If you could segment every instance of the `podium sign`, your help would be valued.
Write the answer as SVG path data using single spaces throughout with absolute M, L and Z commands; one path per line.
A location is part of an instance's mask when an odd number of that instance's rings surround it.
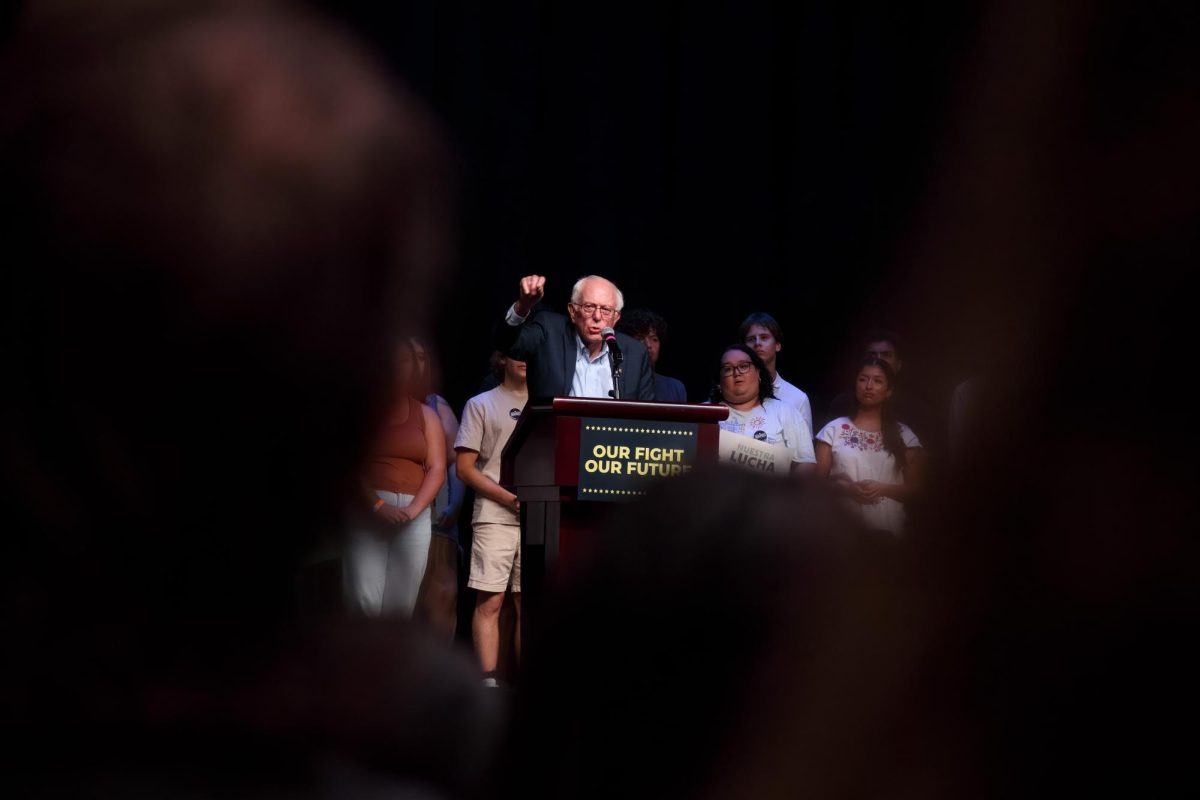
M 690 472 L 697 463 L 697 447 L 698 423 L 688 423 L 608 418 L 582 418 L 579 445 L 578 499 L 611 502 L 633 500 L 645 495 L 656 480 Z
M 500 483 L 515 492 L 520 500 L 522 580 L 522 646 L 526 656 L 537 652 L 539 623 L 545 589 L 551 581 L 568 580 L 571 573 L 587 556 L 587 539 L 600 535 L 608 504 L 638 499 L 658 480 L 688 472 L 699 464 L 714 464 L 718 459 L 719 423 L 728 417 L 729 409 L 719 405 L 644 402 L 593 398 L 556 397 L 530 399 L 503 451 Z

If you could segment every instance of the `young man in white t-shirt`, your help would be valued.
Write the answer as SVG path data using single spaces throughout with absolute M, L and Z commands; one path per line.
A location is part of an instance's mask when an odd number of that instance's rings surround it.
M 497 356 L 503 379 L 501 385 L 468 399 L 455 443 L 458 477 L 477 494 L 473 514 L 473 538 L 468 586 L 478 591 L 472 623 L 472 636 L 486 685 L 495 687 L 500 644 L 499 617 L 506 589 L 511 588 L 517 618 L 515 647 L 519 658 L 520 600 L 520 532 L 517 497 L 499 485 L 502 452 L 528 399 L 525 362 Z
M 756 312 L 749 315 L 742 323 L 739 329 L 739 340 L 755 351 L 756 355 L 762 360 L 771 376 L 774 394 L 777 399 L 795 408 L 807 424 L 810 431 L 814 428 L 810 401 L 807 394 L 780 376 L 776 367 L 777 356 L 782 348 L 783 336 L 781 326 L 775 318 L 765 312 Z

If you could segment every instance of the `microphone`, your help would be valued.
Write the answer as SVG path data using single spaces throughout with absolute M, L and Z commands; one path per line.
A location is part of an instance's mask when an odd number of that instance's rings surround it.
M 614 329 L 610 326 L 603 328 L 601 332 L 602 339 L 608 346 L 611 351 L 620 356 L 621 351 L 617 341 L 616 335 Z

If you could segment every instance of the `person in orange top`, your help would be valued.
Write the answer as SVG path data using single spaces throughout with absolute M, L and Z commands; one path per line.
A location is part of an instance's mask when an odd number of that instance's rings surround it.
M 370 446 L 363 481 L 373 513 L 370 519 L 350 526 L 343 557 L 345 600 L 349 611 L 370 616 L 411 616 L 426 567 L 432 531 L 430 508 L 446 476 L 446 444 L 441 422 L 435 411 L 413 396 L 415 352 L 409 339 L 397 344 L 397 398 Z

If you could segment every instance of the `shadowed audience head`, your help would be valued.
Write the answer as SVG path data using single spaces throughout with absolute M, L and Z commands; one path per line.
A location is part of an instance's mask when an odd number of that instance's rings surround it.
M 70 16 L 33 19 L 4 64 L 2 235 L 9 262 L 4 320 L 12 385 L 4 397 L 6 490 L 27 552 L 21 584 L 42 604 L 68 603 L 72 615 L 120 613 L 179 627 L 192 616 L 234 622 L 276 612 L 290 601 L 288 577 L 300 551 L 337 512 L 339 492 L 374 417 L 387 400 L 391 341 L 400 321 L 419 324 L 441 248 L 443 214 L 439 148 L 427 117 L 344 37 L 307 17 L 254 4 L 126 4 L 121 13 L 72 7 Z
M 887 770 L 899 768 L 908 750 L 902 733 L 924 728 L 939 708 L 913 709 L 911 697 L 894 697 L 894 677 L 912 669 L 927 622 L 910 589 L 893 542 L 861 533 L 819 482 L 780 482 L 741 473 L 716 470 L 666 482 L 641 504 L 629 507 L 604 530 L 584 567 L 546 603 L 546 631 L 527 651 L 524 706 L 519 720 L 520 750 L 513 765 L 522 791 L 553 796 L 791 796 L 805 787 L 817 796 L 840 796 L 887 786 Z
M 0 237 L 6 256 L 3 325 L 8 386 L 0 402 L 3 413 L 5 684 L 12 687 L 5 722 L 24 731 L 28 749 L 53 741 L 67 769 L 115 760 L 148 763 L 256 743 L 264 769 L 312 744 L 397 741 L 404 733 L 371 713 L 351 720 L 316 698 L 364 666 L 364 651 L 377 664 L 416 658 L 413 674 L 464 675 L 455 665 L 425 669 L 442 656 L 407 632 L 388 640 L 410 642 L 404 656 L 366 635 L 363 648 L 347 642 L 341 676 L 322 684 L 322 666 L 272 677 L 295 600 L 297 568 L 320 534 L 336 526 L 369 433 L 392 396 L 393 341 L 423 327 L 435 273 L 444 256 L 445 160 L 429 117 L 345 36 L 308 15 L 259 3 L 127 3 L 96 9 L 75 4 L 28 19 L 0 67 Z M 379 710 L 395 702 L 401 679 L 352 681 Z M 250 762 L 215 762 L 209 774 L 227 775 Z M 302 758 L 289 768 L 299 781 L 310 764 Z M 293 694 L 259 691 L 277 680 Z M 182 745 L 182 730 L 198 738 L 194 749 Z

